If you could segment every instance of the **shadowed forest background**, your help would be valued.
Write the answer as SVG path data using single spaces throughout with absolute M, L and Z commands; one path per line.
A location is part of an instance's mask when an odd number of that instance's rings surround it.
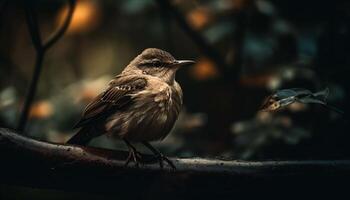
M 111 78 L 121 72 L 126 65 L 145 48 L 154 47 L 166 50 L 179 59 L 192 59 L 196 61 L 195 65 L 179 71 L 176 78 L 183 88 L 184 96 L 183 111 L 172 133 L 162 142 L 155 143 L 165 155 L 181 157 L 220 157 L 228 159 L 258 160 L 333 159 L 347 159 L 350 152 L 347 114 L 349 110 L 350 34 L 350 5 L 348 1 L 321 2 L 315 0 L 301 1 L 253 0 L 185 0 L 163 1 L 172 3 L 170 8 L 160 0 L 129 0 L 107 1 L 78 0 L 70 25 L 64 36 L 46 53 L 35 99 L 30 111 L 26 134 L 31 137 L 62 144 L 77 131 L 71 128 L 77 122 L 84 107 L 103 90 Z M 0 1 L 0 127 L 16 128 L 34 68 L 35 53 L 26 24 L 24 11 L 19 1 Z M 327 102 L 345 111 L 345 115 L 341 116 L 319 105 L 294 104 L 277 113 L 258 112 L 264 99 L 278 89 L 303 87 L 317 93 L 327 87 L 331 90 Z M 63 20 L 67 12 L 65 1 L 33 1 L 39 22 L 42 37 L 46 38 Z M 91 145 L 115 149 L 127 149 L 122 142 L 113 141 L 103 136 L 92 141 Z

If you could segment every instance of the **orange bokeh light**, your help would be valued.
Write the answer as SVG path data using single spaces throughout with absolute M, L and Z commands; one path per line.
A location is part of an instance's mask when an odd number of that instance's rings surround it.
M 29 115 L 30 118 L 36 118 L 41 119 L 50 117 L 53 113 L 54 110 L 52 104 L 50 102 L 46 101 L 40 101 L 35 103 L 31 106 L 31 107 Z
M 88 32 L 96 28 L 100 20 L 100 11 L 98 6 L 94 1 L 88 0 L 78 0 L 69 26 L 67 32 L 68 34 L 81 33 Z M 59 25 L 63 25 L 62 24 L 66 17 L 67 16 L 68 8 L 69 7 L 65 6 L 59 12 L 57 17 L 57 21 Z
M 212 17 L 209 9 L 204 7 L 200 7 L 193 10 L 187 14 L 187 19 L 189 23 L 190 23 L 193 28 L 197 29 L 201 29 L 205 27 L 211 20 Z
M 219 76 L 219 72 L 214 62 L 207 58 L 200 58 L 195 65 L 191 68 L 190 72 L 193 78 L 197 79 L 198 80 L 202 80 L 211 79 L 215 78 Z

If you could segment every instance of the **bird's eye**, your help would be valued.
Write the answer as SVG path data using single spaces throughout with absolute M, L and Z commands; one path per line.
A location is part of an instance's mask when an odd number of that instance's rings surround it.
M 161 61 L 157 59 L 153 59 L 155 60 L 152 60 L 152 65 L 155 67 L 161 67 L 162 65 Z
M 276 109 L 280 107 L 280 104 L 277 102 L 276 102 L 272 104 L 273 109 Z

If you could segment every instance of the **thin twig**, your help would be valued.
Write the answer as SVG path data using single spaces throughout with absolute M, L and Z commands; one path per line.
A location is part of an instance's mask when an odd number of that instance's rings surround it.
M 70 0 L 68 1 L 69 7 L 68 12 L 64 22 L 63 22 L 62 26 L 53 33 L 47 40 L 43 46 L 43 47 L 45 50 L 48 49 L 60 39 L 66 31 L 69 25 L 73 15 L 75 6 L 75 0 Z
M 68 14 L 62 26 L 50 36 L 48 40 L 44 44 L 41 37 L 40 30 L 38 23 L 37 17 L 33 7 L 33 2 L 29 2 L 25 1 L 24 3 L 26 16 L 26 20 L 31 39 L 36 52 L 35 67 L 32 78 L 21 115 L 18 126 L 18 131 L 24 131 L 28 119 L 29 111 L 36 93 L 36 91 L 41 72 L 43 60 L 48 49 L 58 41 L 63 35 L 66 31 L 68 27 L 72 17 L 74 11 L 75 5 L 76 0 L 69 0 Z
M 36 14 L 32 7 L 33 5 L 27 2 L 25 6 L 25 10 L 27 26 L 32 40 L 32 42 L 37 53 L 40 52 L 42 52 L 42 43 L 41 36 L 38 23 Z

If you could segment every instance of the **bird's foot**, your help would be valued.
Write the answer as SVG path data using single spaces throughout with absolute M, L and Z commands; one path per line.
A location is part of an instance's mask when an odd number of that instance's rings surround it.
M 128 164 L 132 161 L 134 162 L 136 167 L 140 167 L 140 166 L 142 159 L 142 154 L 139 152 L 134 148 L 129 148 L 129 154 L 125 162 L 124 166 L 128 166 Z
M 164 167 L 163 162 L 165 162 L 174 170 L 176 170 L 176 168 L 172 161 L 168 158 L 162 154 L 160 153 L 156 155 L 155 155 L 158 160 L 160 167 L 161 168 L 163 169 Z

